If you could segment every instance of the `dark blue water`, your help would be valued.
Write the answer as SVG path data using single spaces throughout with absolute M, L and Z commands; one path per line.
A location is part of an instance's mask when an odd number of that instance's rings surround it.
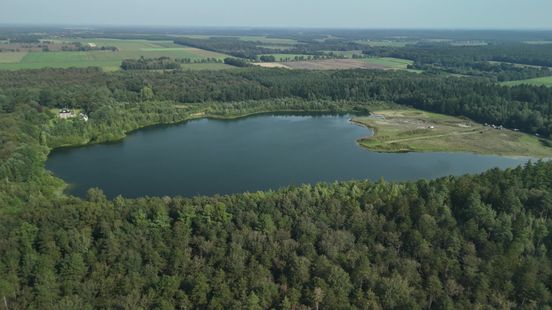
M 371 152 L 357 145 L 356 140 L 372 134 L 371 130 L 349 123 L 350 116 L 321 115 L 317 116 L 263 115 L 234 120 L 198 120 L 178 125 L 153 127 L 134 132 L 120 143 L 54 150 L 46 163 L 47 168 L 71 185 L 69 193 L 82 197 L 90 187 L 100 187 L 110 198 L 120 194 L 126 197 L 176 195 L 182 196 L 223 194 L 279 188 L 287 185 L 325 181 L 360 179 L 410 180 L 480 172 L 494 167 L 507 168 L 523 163 L 528 160 L 463 153 L 410 153 L 392 154 Z

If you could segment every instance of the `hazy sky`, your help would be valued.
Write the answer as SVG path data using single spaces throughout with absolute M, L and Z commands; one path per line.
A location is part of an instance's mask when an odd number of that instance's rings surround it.
M 552 0 L 331 0 L 202 0 L 198 1 L 184 0 L 0 0 L 0 23 L 37 24 L 127 25 L 192 26 L 318 27 L 369 28 L 541 28 L 552 29 Z

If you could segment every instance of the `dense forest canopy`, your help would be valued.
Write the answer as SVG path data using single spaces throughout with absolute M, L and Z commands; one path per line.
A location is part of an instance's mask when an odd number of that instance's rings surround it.
M 479 46 L 455 46 L 444 43 L 435 43 L 427 44 L 421 43 L 409 45 L 402 47 L 374 47 L 364 50 L 364 54 L 375 56 L 384 56 L 408 59 L 414 61 L 413 68 L 425 70 L 442 70 L 452 73 L 487 77 L 498 81 L 519 80 L 552 75 L 552 44 L 527 44 L 519 42 L 502 42 Z
M 263 192 L 220 197 L 172 197 L 107 200 L 99 189 L 90 190 L 85 200 L 56 194 L 59 183 L 43 167 L 44 155 L 51 146 L 82 143 L 83 138 L 95 136 L 98 142 L 116 137 L 96 135 L 114 133 L 150 123 L 165 123 L 181 120 L 207 103 L 175 109 L 173 103 L 144 101 L 121 106 L 106 104 L 93 111 L 89 123 L 78 120 L 48 124 L 54 117 L 35 103 L 18 103 L 13 112 L 1 112 L 3 150 L 8 157 L 2 165 L 0 225 L 0 293 L 11 308 L 134 308 L 285 309 L 317 307 L 334 309 L 367 308 L 470 308 L 488 306 L 496 308 L 546 308 L 551 302 L 551 257 L 552 163 L 539 163 L 505 171 L 493 170 L 478 176 L 450 177 L 432 181 L 401 183 L 359 181 L 288 188 L 273 192 Z M 265 108 L 354 109 L 355 105 L 366 106 L 367 102 L 311 101 L 283 99 L 237 103 L 214 103 L 210 108 L 214 115 L 234 115 Z
M 11 112 L 18 101 L 34 101 L 45 107 L 73 107 L 93 111 L 95 107 L 112 102 L 132 102 L 148 99 L 189 103 L 216 101 L 220 102 L 294 97 L 308 100 L 321 99 L 344 100 L 372 100 L 387 101 L 445 114 L 466 116 L 478 121 L 496 124 L 548 137 L 552 132 L 552 89 L 525 85 L 513 87 L 498 86 L 486 80 L 450 77 L 428 74 L 414 74 L 406 72 L 384 72 L 364 70 L 334 71 L 311 71 L 251 68 L 238 70 L 194 72 L 176 70 L 171 72 L 126 72 L 104 73 L 95 69 L 48 69 L 36 71 L 0 71 L 0 109 Z M 151 90 L 144 98 L 146 88 Z

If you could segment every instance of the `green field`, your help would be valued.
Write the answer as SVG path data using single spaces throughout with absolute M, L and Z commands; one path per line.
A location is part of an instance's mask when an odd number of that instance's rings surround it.
M 298 43 L 296 40 L 291 39 L 279 38 L 275 38 L 263 36 L 239 36 L 240 40 L 244 41 L 248 41 L 259 42 L 267 44 L 288 45 L 294 45 Z
M 397 69 L 395 70 L 403 69 L 407 69 L 407 66 L 413 64 L 413 61 L 404 59 L 385 57 L 374 57 L 372 58 L 366 58 L 358 59 L 371 64 L 380 65 L 381 65 L 385 66 L 391 69 Z
M 404 41 L 384 40 L 358 40 L 354 42 L 356 43 L 373 47 L 403 47 L 407 45 L 408 44 L 413 44 L 417 42 L 415 41 Z
M 509 86 L 524 85 L 528 85 L 543 86 L 552 87 L 552 76 L 547 76 L 549 77 L 543 77 L 531 79 L 523 80 L 512 81 L 502 82 L 501 85 Z
M 295 57 L 304 57 L 306 60 L 309 56 L 313 56 L 314 55 L 300 54 L 266 54 L 263 56 L 274 56 L 277 62 L 286 61 L 293 61 Z
M 15 63 L 20 62 L 23 57 L 28 53 L 26 52 L 0 52 L 0 64 L 9 63 Z
M 298 41 L 291 39 L 279 38 L 275 38 L 263 36 L 230 36 L 208 35 L 185 35 L 180 37 L 199 39 L 208 39 L 214 37 L 220 37 L 237 38 L 243 41 L 258 42 L 266 44 L 278 45 L 285 46 L 294 45 L 298 43 Z
M 490 154 L 510 156 L 531 156 L 543 158 L 552 157 L 552 147 L 546 146 L 552 142 L 534 136 L 506 129 L 499 130 L 484 126 L 467 119 L 426 112 L 413 109 L 402 109 L 398 110 L 385 110 L 373 112 L 378 117 L 358 117 L 352 121 L 375 129 L 375 136 L 362 139 L 359 143 L 370 150 L 382 152 L 432 152 L 436 151 L 469 152 L 483 154 Z
M 541 40 L 539 41 L 526 41 L 523 43 L 530 44 L 538 45 L 541 44 L 552 44 L 552 41 Z
M 123 39 L 96 38 L 88 38 L 84 39 L 78 38 L 74 38 L 72 39 L 68 39 L 63 41 L 70 42 L 79 42 L 83 44 L 90 43 L 95 43 L 98 47 L 103 46 L 113 46 L 117 47 L 120 51 L 132 51 L 141 50 L 149 48 L 169 48 L 173 47 L 177 48 L 182 46 L 176 44 L 172 41 L 168 40 L 145 40 Z
M 84 51 L 50 52 L 8 53 L 0 53 L 0 69 L 34 69 L 48 67 L 55 67 L 60 68 L 97 66 L 109 71 L 118 69 L 123 59 L 136 59 L 141 57 L 152 58 L 164 57 L 179 58 L 188 58 L 194 60 L 199 60 L 207 58 L 225 59 L 226 55 L 194 48 L 177 45 L 170 41 L 125 40 L 103 39 L 95 39 L 77 40 L 72 40 L 84 43 L 95 43 L 98 47 L 103 46 L 114 46 L 118 48 L 118 51 Z M 220 68 L 220 66 L 194 66 L 194 68 L 207 67 L 216 67 Z

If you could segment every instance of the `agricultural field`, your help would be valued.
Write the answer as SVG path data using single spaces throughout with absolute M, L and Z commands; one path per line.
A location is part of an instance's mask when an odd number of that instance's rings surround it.
M 438 151 L 467 152 L 511 156 L 521 156 L 552 157 L 552 147 L 549 146 L 551 142 L 534 136 L 506 129 L 500 130 L 485 126 L 467 119 L 421 111 L 414 109 L 399 109 L 397 110 L 389 110 L 375 111 L 371 117 L 360 117 L 353 119 L 353 122 L 375 129 L 375 136 L 364 138 L 359 141 L 360 145 L 374 151 L 385 152 L 431 152 Z
M 264 36 L 231 36 L 209 35 L 185 35 L 181 37 L 196 39 L 207 39 L 215 37 L 220 37 L 237 38 L 242 41 L 257 42 L 268 44 L 271 46 L 275 46 L 275 45 L 288 47 L 292 45 L 298 44 L 298 41 L 292 39 L 280 38 L 276 38 Z
M 265 68 L 283 68 L 290 69 L 292 68 L 280 62 L 261 62 L 259 63 L 254 63 L 254 65 Z
M 403 47 L 409 44 L 414 44 L 418 41 L 405 41 L 385 40 L 358 40 L 354 42 L 356 43 L 372 47 Z
M 319 60 L 297 61 L 286 62 L 285 65 L 292 69 L 317 70 L 335 70 L 358 69 L 377 69 L 384 70 L 389 68 L 384 65 L 380 64 L 372 64 L 359 59 L 327 59 L 323 60 Z
M 508 86 L 524 85 L 528 85 L 543 86 L 552 87 L 552 76 L 546 76 L 548 77 L 543 77 L 524 80 L 502 82 L 501 85 Z
M 26 52 L 1 52 L 0 55 L 0 64 L 11 63 L 16 63 L 21 61 L 23 57 L 28 53 Z
M 358 59 L 372 65 L 379 65 L 383 66 L 387 69 L 402 70 L 407 69 L 408 65 L 412 65 L 413 61 L 409 60 L 396 58 L 386 57 L 375 57 L 371 58 L 368 58 Z
M 228 56 L 223 54 L 174 44 L 172 41 L 125 40 L 105 39 L 82 39 L 78 41 L 84 44 L 89 43 L 95 43 L 98 47 L 105 46 L 117 47 L 117 51 L 106 50 L 74 51 L 39 52 L 17 53 L 15 55 L 12 53 L 0 53 L 0 69 L 34 69 L 46 67 L 58 67 L 58 68 L 95 66 L 100 67 L 107 71 L 117 70 L 123 59 L 136 59 L 142 56 L 148 58 L 168 57 L 175 58 L 188 58 L 192 60 L 199 60 L 207 58 L 215 58 L 221 60 Z M 216 67 L 214 66 L 190 66 L 194 68 L 209 67 Z
M 296 69 L 313 70 L 334 70 L 357 69 L 368 69 L 391 70 L 405 70 L 419 72 L 419 70 L 410 70 L 406 67 L 413 62 L 412 61 L 394 58 L 381 58 L 377 57 L 371 58 L 347 59 L 331 59 L 315 60 L 293 61 L 285 61 L 285 55 L 290 56 L 300 56 L 309 57 L 307 55 L 272 54 L 276 57 L 277 62 L 267 63 L 261 63 L 255 64 L 260 66 L 273 68 L 277 67 L 282 68 Z
M 289 50 L 295 47 L 293 46 L 295 45 L 258 45 L 258 47 L 270 49 L 277 50 Z
M 450 43 L 451 46 L 463 47 L 470 46 L 484 46 L 488 45 L 488 43 L 484 41 L 480 41 L 474 40 L 476 41 L 455 41 Z
M 552 44 L 552 41 L 540 40 L 538 41 L 524 41 L 524 43 L 529 44 L 535 45 L 546 44 Z

